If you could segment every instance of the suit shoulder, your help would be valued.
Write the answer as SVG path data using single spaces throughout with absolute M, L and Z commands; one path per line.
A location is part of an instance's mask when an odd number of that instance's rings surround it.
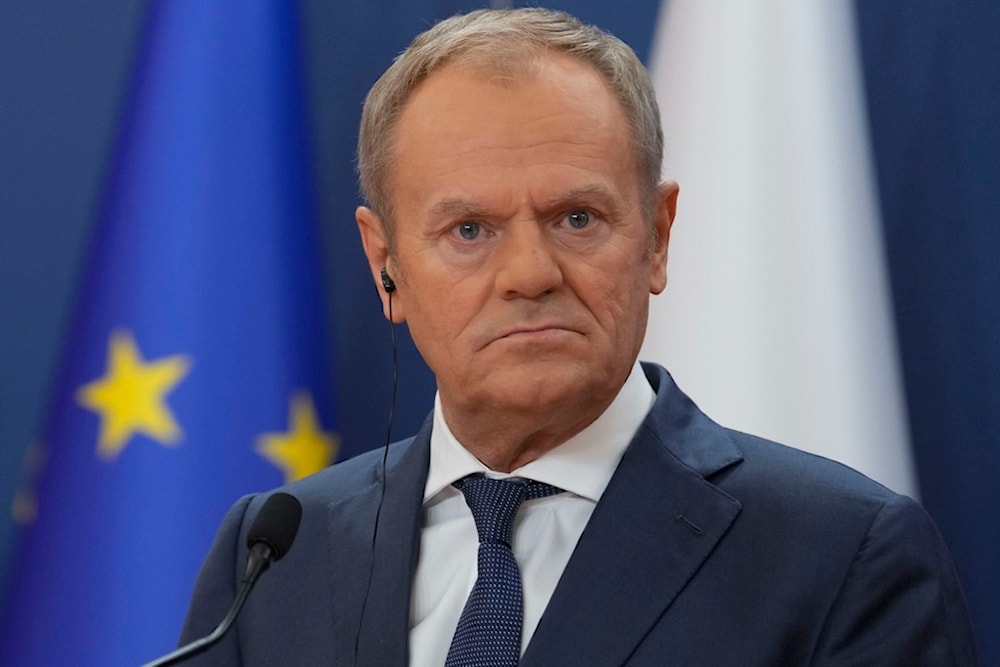
M 893 491 L 844 464 L 754 436 L 734 432 L 733 436 L 743 453 L 743 461 L 707 479 L 716 487 L 739 501 L 742 510 L 731 532 L 737 541 L 767 551 L 768 558 L 780 560 L 789 568 L 806 563 L 839 571 L 836 580 L 846 576 L 850 566 L 870 553 L 890 554 L 896 562 L 904 563 L 911 557 L 934 564 L 943 573 L 951 567 L 949 557 L 932 519 L 917 501 Z
M 391 466 L 412 443 L 413 437 L 391 444 L 387 453 L 384 447 L 369 451 L 333 465 L 305 478 L 290 483 L 274 490 L 289 493 L 295 496 L 304 504 L 314 502 L 330 503 L 353 496 L 378 483 L 381 478 L 383 458 L 387 466 Z
M 710 480 L 721 489 L 739 499 L 744 506 L 760 506 L 770 511 L 786 511 L 791 515 L 807 517 L 812 520 L 834 517 L 872 520 L 886 505 L 908 512 L 922 513 L 916 502 L 897 493 L 849 466 L 833 460 L 758 437 L 735 431 L 728 431 L 743 455 L 743 462 L 720 472 Z

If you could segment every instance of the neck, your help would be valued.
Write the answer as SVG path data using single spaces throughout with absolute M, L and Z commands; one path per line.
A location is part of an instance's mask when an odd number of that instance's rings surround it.
M 466 412 L 449 408 L 448 404 L 442 400 L 442 408 L 446 422 L 458 441 L 479 460 L 492 470 L 500 472 L 511 472 L 537 459 L 565 442 L 595 421 L 610 406 L 610 400 L 567 411 L 569 415 L 564 418 L 552 415 L 528 414 L 515 414 L 493 410 Z

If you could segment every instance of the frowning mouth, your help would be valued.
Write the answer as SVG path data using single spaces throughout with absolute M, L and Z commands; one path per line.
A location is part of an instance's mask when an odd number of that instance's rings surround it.
M 550 331 L 568 331 L 567 327 L 547 325 L 540 326 L 524 327 L 512 329 L 501 334 L 498 338 L 504 338 L 519 335 L 540 333 Z
M 501 330 L 487 342 L 486 346 L 503 342 L 533 344 L 537 345 L 554 344 L 565 341 L 567 336 L 582 335 L 579 331 L 565 325 L 552 323 L 546 324 L 517 326 Z

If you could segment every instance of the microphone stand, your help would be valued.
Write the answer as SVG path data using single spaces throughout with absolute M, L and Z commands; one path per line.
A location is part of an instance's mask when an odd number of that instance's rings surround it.
M 147 663 L 142 667 L 165 667 L 177 664 L 182 661 L 201 653 L 220 640 L 230 628 L 241 610 L 252 588 L 261 574 L 270 564 L 274 558 L 274 554 L 270 546 L 263 542 L 258 542 L 251 547 L 243 583 L 226 615 L 213 631 L 208 635 L 192 642 L 156 660 Z

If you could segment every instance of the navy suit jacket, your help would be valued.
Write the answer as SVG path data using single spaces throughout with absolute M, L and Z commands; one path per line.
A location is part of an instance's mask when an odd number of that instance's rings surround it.
M 977 665 L 967 610 L 948 551 L 925 512 L 916 504 L 840 464 L 721 427 L 706 417 L 657 365 L 643 367 L 658 397 L 631 443 L 583 533 L 520 664 L 526 667 L 640 665 Z M 418 555 L 422 499 L 429 458 L 430 419 L 415 437 L 391 446 L 382 483 L 382 451 L 370 452 L 283 488 L 303 504 L 303 521 L 290 552 L 262 577 L 230 635 L 199 658 L 204 665 L 406 665 L 411 582 Z M 209 633 L 230 605 L 244 568 L 246 531 L 267 495 L 242 498 L 228 513 L 199 576 L 181 643 Z M 373 548 L 373 528 L 384 495 Z

